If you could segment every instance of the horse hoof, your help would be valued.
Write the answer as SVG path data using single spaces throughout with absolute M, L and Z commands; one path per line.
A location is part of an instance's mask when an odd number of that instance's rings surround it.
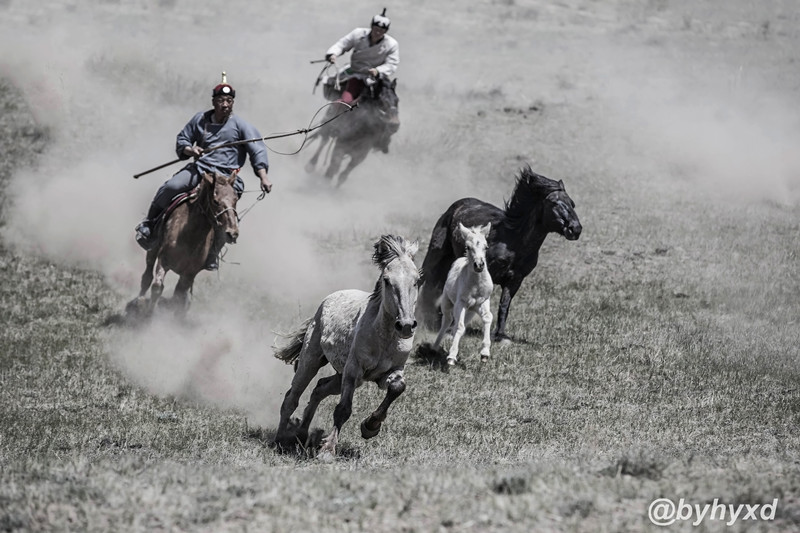
M 489 355 L 481 355 L 480 359 L 481 363 L 488 362 L 489 358 Z
M 332 463 L 335 459 L 335 455 L 330 450 L 324 449 L 316 456 L 317 460 L 323 463 Z
M 366 425 L 366 420 L 360 424 L 362 437 L 365 439 L 369 439 L 374 437 L 379 434 L 381 428 L 380 424 L 375 430 L 370 430 Z
M 495 337 L 493 341 L 493 344 L 504 347 L 512 344 L 512 339 L 506 336 L 501 336 L 503 337 Z
M 456 364 L 456 358 L 447 357 L 447 364 L 450 366 L 455 366 Z

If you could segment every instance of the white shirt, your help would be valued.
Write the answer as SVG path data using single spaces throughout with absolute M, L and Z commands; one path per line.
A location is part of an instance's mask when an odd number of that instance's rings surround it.
M 366 28 L 356 28 L 328 49 L 327 54 L 339 56 L 348 51 L 353 50 L 350 61 L 350 69 L 356 72 L 364 72 L 371 68 L 375 68 L 381 73 L 391 78 L 396 70 L 399 63 L 399 47 L 397 41 L 389 35 L 385 35 L 377 44 L 370 45 L 369 37 L 370 29 Z

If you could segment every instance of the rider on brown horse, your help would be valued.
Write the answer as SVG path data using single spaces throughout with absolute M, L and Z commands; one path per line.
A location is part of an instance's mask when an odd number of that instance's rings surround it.
M 254 172 L 260 179 L 261 190 L 269 194 L 273 186 L 267 176 L 269 166 L 266 146 L 261 142 L 249 142 L 205 152 L 210 149 L 223 144 L 250 139 L 258 139 L 262 137 L 257 129 L 233 113 L 235 89 L 227 83 L 223 72 L 222 82 L 212 89 L 213 109 L 197 113 L 176 136 L 176 153 L 180 159 L 195 159 L 175 174 L 160 187 L 151 204 L 146 218 L 136 228 L 136 241 L 147 251 L 159 242 L 158 230 L 160 217 L 176 195 L 190 190 L 199 184 L 204 172 L 217 173 L 227 176 L 243 166 L 248 155 Z M 207 259 L 205 269 L 215 271 L 218 267 L 217 255 L 225 242 L 225 238 L 216 238 Z M 234 187 L 240 197 L 244 190 L 244 184 L 238 175 Z

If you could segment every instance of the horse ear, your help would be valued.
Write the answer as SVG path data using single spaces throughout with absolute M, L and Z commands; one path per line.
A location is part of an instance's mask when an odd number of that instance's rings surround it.
M 491 222 L 490 222 L 480 228 L 481 233 L 485 236 L 483 237 L 488 237 L 489 234 L 491 230 Z
M 391 89 L 394 90 L 395 90 L 397 82 L 397 78 L 393 79 L 390 85 Z
M 559 184 L 561 190 L 565 190 L 563 180 L 559 180 L 558 182 L 558 186 Z
M 413 260 L 415 256 L 419 249 L 419 242 L 417 239 L 408 245 L 406 249 L 408 254 L 412 259 Z
M 235 181 L 238 175 L 239 170 L 237 169 L 231 173 L 229 177 L 227 177 L 227 181 L 229 184 L 233 184 Z
M 215 180 L 215 176 L 212 174 L 208 172 L 204 172 L 202 178 L 204 182 L 208 185 L 213 185 Z
M 461 235 L 465 238 L 465 237 L 468 232 L 468 228 L 465 226 L 463 224 L 460 220 L 458 223 L 458 230 Z

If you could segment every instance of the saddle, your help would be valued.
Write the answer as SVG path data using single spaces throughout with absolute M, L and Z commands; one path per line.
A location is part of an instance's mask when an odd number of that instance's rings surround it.
M 197 197 L 199 188 L 199 185 L 188 191 L 174 196 L 168 207 L 160 214 L 156 218 L 153 222 L 151 235 L 147 242 L 142 242 L 137 235 L 137 241 L 145 250 L 149 251 L 156 247 L 161 242 L 163 230 L 167 220 L 174 210 L 180 205 Z

